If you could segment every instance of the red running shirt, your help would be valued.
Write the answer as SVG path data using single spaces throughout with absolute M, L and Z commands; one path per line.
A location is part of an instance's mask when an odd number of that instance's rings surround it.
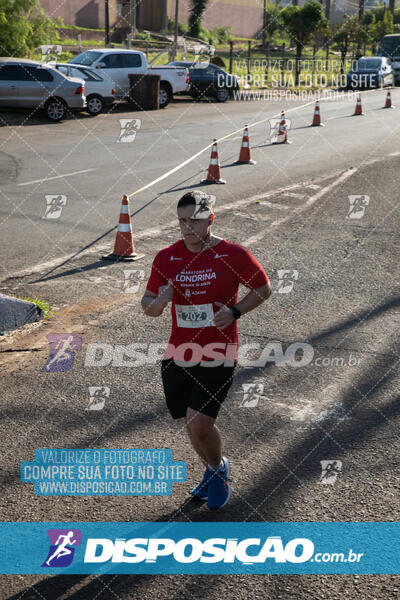
M 153 262 L 151 274 L 146 289 L 157 295 L 160 287 L 166 285 L 171 278 L 173 284 L 174 292 L 171 305 L 172 323 L 172 331 L 165 357 L 194 362 L 221 358 L 221 354 L 237 357 L 238 332 L 236 320 L 224 330 L 217 329 L 212 322 L 214 314 L 221 308 L 214 303 L 219 302 L 231 307 L 237 303 L 238 287 L 240 283 L 250 289 L 256 289 L 267 284 L 269 280 L 263 268 L 246 248 L 238 244 L 229 242 L 223 239 L 213 247 L 201 252 L 192 252 L 186 248 L 183 239 L 158 252 Z

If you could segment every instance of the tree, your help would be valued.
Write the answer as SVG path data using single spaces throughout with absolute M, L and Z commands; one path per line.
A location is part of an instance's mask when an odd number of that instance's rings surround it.
M 0 0 L 0 55 L 21 57 L 32 56 L 34 49 L 40 45 L 53 43 L 56 37 L 56 25 L 44 12 L 40 5 L 39 0 Z
M 263 45 L 265 46 L 271 42 L 273 37 L 276 32 L 282 29 L 281 8 L 272 2 L 266 2 L 264 14 L 263 39 Z
M 377 21 L 374 14 L 372 21 L 370 25 L 370 32 L 371 38 L 374 43 L 379 43 L 380 41 L 385 35 L 393 33 L 394 30 L 393 17 L 390 11 L 385 11 L 384 14 L 383 19 Z
M 266 2 L 265 6 L 264 15 L 263 40 L 263 45 L 265 49 L 266 60 L 266 64 L 265 71 L 266 80 L 268 80 L 269 60 L 270 48 L 270 44 L 273 38 L 274 34 L 282 29 L 281 8 L 275 4 L 271 2 Z
M 202 18 L 208 4 L 208 0 L 191 0 L 192 7 L 191 7 L 189 19 L 189 32 L 192 37 L 199 38 L 201 31 L 201 26 Z
M 289 6 L 281 10 L 282 20 L 286 30 L 295 42 L 296 46 L 296 66 L 295 85 L 299 84 L 300 69 L 302 52 L 305 46 L 310 40 L 313 35 L 316 31 L 322 31 L 327 27 L 328 23 L 323 14 L 323 8 L 321 4 L 315 0 L 309 0 L 302 7 L 294 6 Z
M 351 43 L 358 39 L 360 27 L 358 19 L 358 15 L 351 15 L 353 16 L 344 15 L 343 21 L 336 26 L 333 37 L 334 44 L 336 43 L 341 55 L 341 63 L 340 72 L 342 76 L 344 73 L 344 67 L 347 53 L 348 53 Z
M 379 5 L 367 10 L 364 16 L 364 21 L 363 21 L 365 25 L 371 25 L 374 16 L 377 22 L 383 20 L 387 11 L 387 7 Z M 400 24 L 400 9 L 395 8 L 394 12 L 393 19 L 394 24 Z

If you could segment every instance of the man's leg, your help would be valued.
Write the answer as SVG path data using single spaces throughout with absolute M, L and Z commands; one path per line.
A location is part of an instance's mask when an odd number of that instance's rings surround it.
M 198 455 L 202 462 L 206 468 L 208 464 L 207 459 L 196 439 L 192 433 L 190 428 L 188 424 L 188 420 L 186 415 L 185 418 L 185 422 L 188 435 L 191 442 L 192 446 Z
M 215 423 L 215 419 L 207 415 L 194 410 L 188 406 L 185 420 L 190 439 L 194 449 L 198 454 L 205 465 L 219 465 L 222 459 L 222 442 L 220 433 Z

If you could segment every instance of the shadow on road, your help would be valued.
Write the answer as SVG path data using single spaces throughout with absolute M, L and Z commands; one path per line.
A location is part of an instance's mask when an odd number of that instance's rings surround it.
M 378 410 L 374 405 L 374 399 L 378 400 L 381 388 L 395 378 L 394 368 L 399 360 L 400 349 L 388 348 L 385 364 L 375 363 L 375 369 L 368 365 L 348 387 L 342 399 L 345 412 L 353 417 L 347 422 L 332 420 L 329 416 L 317 423 L 311 431 L 307 431 L 304 439 L 281 452 L 279 458 L 272 464 L 266 465 L 263 477 L 246 490 L 246 500 L 234 494 L 228 506 L 219 511 L 205 511 L 196 515 L 196 522 L 225 521 L 258 521 L 279 520 L 280 509 L 285 498 L 294 492 L 298 486 L 320 474 L 320 456 L 333 456 L 338 459 L 347 451 L 363 443 L 391 420 L 397 419 L 400 415 L 400 396 L 396 393 L 384 406 L 380 401 Z M 142 575 L 117 576 L 113 575 L 101 575 L 90 581 L 82 588 L 69 596 L 70 600 L 85 600 L 90 597 L 109 597 L 106 586 L 112 584 L 113 594 L 137 593 L 158 576 Z M 361 322 L 366 323 L 399 306 L 400 298 L 396 297 L 370 311 L 366 310 L 358 315 L 314 335 L 309 341 L 313 343 L 328 339 L 332 335 L 351 329 Z M 12 596 L 8 600 L 16 600 L 23 597 L 29 598 L 29 590 L 38 591 L 38 597 L 57 599 L 68 590 L 84 580 L 85 576 L 65 576 L 52 577 L 30 587 L 21 594 Z M 199 507 L 199 502 L 189 499 L 174 511 L 157 516 L 157 521 L 190 521 L 190 514 Z M 136 416 L 116 431 L 130 431 L 137 426 Z M 185 588 L 179 592 L 179 598 L 188 598 L 184 591 L 193 585 L 192 577 L 189 577 Z M 220 577 L 207 577 L 208 593 Z M 273 580 L 272 584 L 278 593 L 280 578 Z M 250 368 L 245 379 L 249 381 Z M 84 447 L 81 441 L 76 447 Z M 271 520 L 271 513 L 276 518 Z M 152 418 L 148 413 L 147 419 Z

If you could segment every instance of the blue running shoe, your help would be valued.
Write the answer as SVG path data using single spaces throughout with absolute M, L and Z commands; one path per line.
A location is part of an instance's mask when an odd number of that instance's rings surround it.
M 230 464 L 227 458 L 221 457 L 225 467 L 220 467 L 215 471 L 211 471 L 212 475 L 208 483 L 208 491 L 207 504 L 209 509 L 216 509 L 224 507 L 228 503 L 231 494 L 230 477 Z
M 196 486 L 191 490 L 190 494 L 195 498 L 201 500 L 207 500 L 208 494 L 208 483 L 211 476 L 213 475 L 214 471 L 208 467 L 205 470 L 202 481 Z

